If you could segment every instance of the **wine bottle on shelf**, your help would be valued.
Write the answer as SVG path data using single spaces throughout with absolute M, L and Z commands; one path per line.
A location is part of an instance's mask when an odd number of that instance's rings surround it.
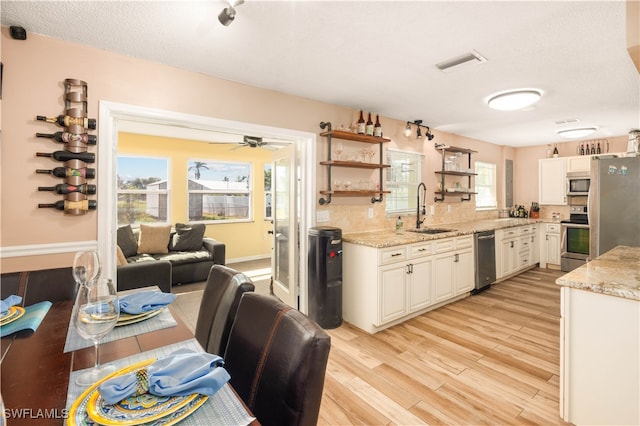
M 58 194 L 68 194 L 74 192 L 82 193 L 91 195 L 96 193 L 96 185 L 89 184 L 73 185 L 63 183 L 50 187 L 38 187 L 38 191 L 52 191 Z
M 96 119 L 91 119 L 84 117 L 73 117 L 64 115 L 60 115 L 56 117 L 50 117 L 37 115 L 35 120 L 41 121 L 45 121 L 51 123 L 57 124 L 62 127 L 68 127 L 66 126 L 76 125 L 84 127 L 89 129 L 96 130 Z
M 584 144 L 581 144 L 580 147 L 580 155 L 585 155 L 585 153 Z
M 42 157 L 49 157 L 59 161 L 78 160 L 83 161 L 87 163 L 91 163 L 95 162 L 95 154 L 87 152 L 78 153 L 74 153 L 69 151 L 56 151 L 52 153 L 43 153 L 37 152 L 35 156 Z
M 599 142 L 597 143 L 596 154 L 601 154 L 601 147 Z
M 364 111 L 360 110 L 360 114 L 359 118 L 357 122 L 357 133 L 360 134 L 365 134 L 365 121 L 363 116 L 363 112 Z
M 83 168 L 77 169 L 65 167 L 57 167 L 51 170 L 45 169 L 37 169 L 35 173 L 44 174 L 50 174 L 57 177 L 61 178 L 72 177 L 95 178 L 95 168 Z
M 84 143 L 88 145 L 96 145 L 97 139 L 95 135 L 90 135 L 85 133 L 81 134 L 60 131 L 55 133 L 50 134 L 42 133 L 36 133 L 36 137 L 47 138 L 53 139 L 58 142 L 64 143 L 75 142 L 80 142 Z
M 371 118 L 371 113 L 369 112 L 368 114 L 368 118 L 366 122 L 365 130 L 365 134 L 369 136 L 373 136 L 374 126 L 374 125 Z
M 595 145 L 593 142 L 591 145 L 590 154 L 596 154 Z
M 376 121 L 374 127 L 373 135 L 376 137 L 382 137 L 382 128 L 379 119 L 379 115 L 376 115 Z
M 38 204 L 38 208 L 54 208 L 58 210 L 64 211 L 69 210 L 95 210 L 97 206 L 96 200 L 88 200 L 76 201 L 62 200 L 54 203 L 42 204 Z

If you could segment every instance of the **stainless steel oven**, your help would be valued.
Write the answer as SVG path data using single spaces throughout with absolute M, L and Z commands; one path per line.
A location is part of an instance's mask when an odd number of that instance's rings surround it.
M 566 192 L 568 196 L 587 196 L 589 192 L 590 184 L 590 174 L 587 170 L 586 172 L 567 172 L 566 177 Z
M 561 270 L 567 272 L 571 271 L 584 264 L 589 260 L 590 240 L 590 227 L 588 221 L 587 210 L 587 206 L 571 206 L 571 210 L 570 219 L 561 221 Z

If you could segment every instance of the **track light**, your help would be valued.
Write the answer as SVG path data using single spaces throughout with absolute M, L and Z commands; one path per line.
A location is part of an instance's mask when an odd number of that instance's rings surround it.
M 421 128 L 424 128 L 425 130 L 424 136 L 430 141 L 434 139 L 434 136 L 431 132 L 430 127 L 422 125 L 423 120 L 415 120 L 412 122 L 407 122 L 405 127 L 404 132 L 405 137 L 410 137 L 412 131 L 411 124 L 414 124 L 416 127 L 416 139 L 422 139 L 422 132 Z
M 235 19 L 236 12 L 234 8 L 230 6 L 223 9 L 218 16 L 218 20 L 222 25 L 227 26 Z
M 406 125 L 404 132 L 404 136 L 406 137 L 410 137 L 411 135 L 411 126 L 409 122 L 407 122 Z
M 221 24 L 225 26 L 229 26 L 234 20 L 236 15 L 236 11 L 234 7 L 243 4 L 245 0 L 228 0 L 229 6 L 223 9 L 218 16 L 218 19 Z

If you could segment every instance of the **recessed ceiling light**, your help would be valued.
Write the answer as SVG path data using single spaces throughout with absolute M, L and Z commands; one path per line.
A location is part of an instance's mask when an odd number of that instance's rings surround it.
M 558 135 L 567 138 L 578 138 L 585 137 L 594 133 L 597 129 L 594 127 L 588 127 L 584 128 L 580 128 L 570 129 L 561 130 L 557 131 Z
M 536 103 L 541 98 L 542 94 L 540 90 L 526 89 L 514 90 L 506 92 L 502 92 L 491 96 L 487 102 L 490 107 L 497 110 L 506 111 L 511 111 L 520 110 Z

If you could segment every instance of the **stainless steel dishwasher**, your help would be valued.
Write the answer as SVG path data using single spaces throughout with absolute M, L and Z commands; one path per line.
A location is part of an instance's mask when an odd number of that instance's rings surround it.
M 496 279 L 495 239 L 495 233 L 492 229 L 491 231 L 484 231 L 475 233 L 474 244 L 475 242 L 475 289 L 470 293 L 476 294 L 488 288 Z

